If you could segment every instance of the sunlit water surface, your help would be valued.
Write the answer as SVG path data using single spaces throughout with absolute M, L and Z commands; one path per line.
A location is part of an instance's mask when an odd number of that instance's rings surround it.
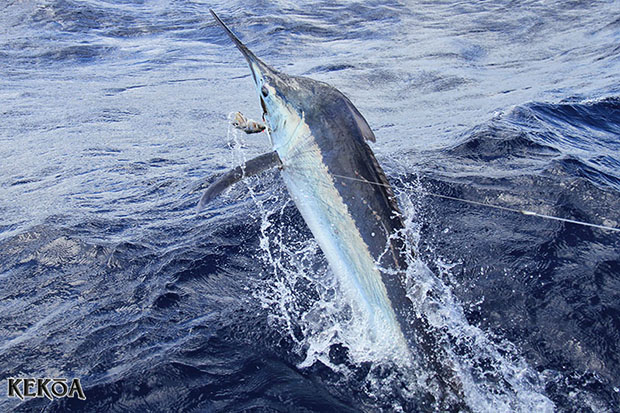
M 194 208 L 210 177 L 269 149 L 266 135 L 241 135 L 229 127 L 228 114 L 238 110 L 258 120 L 261 111 L 245 61 L 213 21 L 207 9 L 214 8 L 256 54 L 279 70 L 328 82 L 350 96 L 378 136 L 373 148 L 395 189 L 407 220 L 407 241 L 414 251 L 406 278 L 415 309 L 446 334 L 444 344 L 463 383 L 466 403 L 473 411 L 620 412 L 620 235 L 610 232 L 437 198 L 439 194 L 615 227 L 620 225 L 620 5 L 617 1 L 431 2 L 261 2 L 22 0 L 0 5 L 0 376 L 80 377 L 88 400 L 18 400 L 0 396 L 0 410 L 34 411 L 406 411 L 438 408 L 424 403 L 425 372 L 407 365 L 385 349 L 373 347 L 363 318 L 338 284 L 275 170 L 237 185 L 197 217 Z

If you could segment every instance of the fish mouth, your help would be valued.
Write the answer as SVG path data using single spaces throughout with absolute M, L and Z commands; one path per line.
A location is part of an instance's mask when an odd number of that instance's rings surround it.
M 261 95 L 260 99 L 260 103 L 263 111 L 263 120 L 265 120 L 265 115 L 268 113 L 267 108 L 264 100 Z

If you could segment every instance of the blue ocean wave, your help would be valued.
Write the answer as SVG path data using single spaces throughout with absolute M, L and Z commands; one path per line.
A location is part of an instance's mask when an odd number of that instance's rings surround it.
M 620 405 L 620 296 L 620 239 L 614 232 L 482 206 L 486 204 L 620 228 L 620 98 L 617 2 L 500 1 L 496 3 L 426 2 L 413 5 L 390 1 L 277 3 L 166 1 L 48 0 L 40 2 L 13 1 L 0 5 L 0 216 L 0 382 L 15 375 L 81 377 L 87 400 L 38 398 L 22 401 L 0 395 L 0 411 L 432 411 L 432 385 L 369 348 L 322 255 L 276 171 L 243 182 L 222 195 L 200 216 L 194 211 L 201 192 L 219 173 L 268 149 L 267 138 L 239 136 L 227 126 L 227 113 L 241 110 L 257 120 L 261 116 L 245 62 L 213 22 L 208 10 L 212 6 L 263 60 L 286 72 L 329 82 L 347 94 L 368 120 L 378 138 L 373 148 L 399 198 L 419 265 L 430 270 L 413 275 L 435 283 L 430 306 L 449 321 L 436 327 L 445 333 L 445 344 L 463 370 L 472 411 L 531 411 L 550 406 L 561 412 L 612 412 Z M 466 203 L 437 195 L 477 202 Z

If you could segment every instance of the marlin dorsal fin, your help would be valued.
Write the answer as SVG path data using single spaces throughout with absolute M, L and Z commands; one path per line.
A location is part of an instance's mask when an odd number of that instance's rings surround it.
M 361 114 L 358 110 L 349 99 L 345 95 L 345 101 L 352 114 L 356 124 L 360 130 L 361 134 L 367 141 L 376 142 L 376 139 L 374 133 L 371 129 L 366 120 Z

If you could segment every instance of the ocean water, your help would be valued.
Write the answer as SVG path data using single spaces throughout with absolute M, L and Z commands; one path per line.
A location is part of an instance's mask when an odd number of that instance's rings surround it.
M 620 3 L 616 1 L 494 1 L 240 2 L 173 0 L 9 0 L 0 4 L 0 389 L 15 376 L 80 378 L 87 399 L 14 399 L 0 392 L 0 411 L 131 411 L 276 412 L 411 411 L 440 409 L 420 396 L 431 392 L 424 372 L 403 364 L 389 352 L 369 346 L 368 332 L 356 317 L 275 170 L 240 183 L 197 216 L 194 207 L 213 176 L 270 149 L 265 134 L 243 135 L 230 128 L 228 114 L 238 111 L 259 120 L 260 107 L 246 63 L 208 13 L 211 7 L 259 57 L 279 70 L 328 82 L 349 96 L 374 130 L 378 141 L 371 145 L 396 192 L 407 219 L 407 241 L 416 254 L 406 278 L 415 307 L 446 335 L 443 345 L 452 356 L 470 411 L 620 412 L 620 234 L 437 197 L 442 195 L 620 228 Z

